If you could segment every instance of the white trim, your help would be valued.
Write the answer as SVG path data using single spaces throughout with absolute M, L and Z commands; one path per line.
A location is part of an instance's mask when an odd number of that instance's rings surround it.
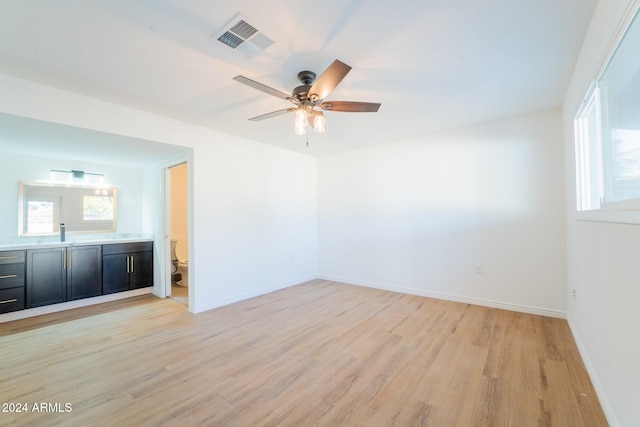
M 166 297 L 171 295 L 171 280 L 172 270 L 170 225 L 171 211 L 170 188 L 170 168 L 183 164 L 187 165 L 187 221 L 187 236 L 189 244 L 188 252 L 190 260 L 190 265 L 192 274 L 188 283 L 188 299 L 187 303 L 188 307 L 195 305 L 193 272 L 195 263 L 192 261 L 195 259 L 193 247 L 192 220 L 191 211 L 192 213 L 192 185 L 191 174 L 193 154 L 193 149 L 191 148 L 168 160 L 163 163 L 163 187 L 162 191 L 163 195 L 163 226 L 162 243 L 164 250 L 163 257 L 158 259 L 164 267 L 163 278 L 161 282 L 162 293 L 161 297 Z
M 570 314 L 567 314 L 567 321 L 577 347 L 593 386 L 607 421 L 611 427 L 621 427 L 616 417 L 615 412 L 609 401 L 595 369 L 592 364 L 588 356 L 588 353 L 578 333 Z
M 172 260 L 170 232 L 171 210 L 171 194 L 170 177 L 171 175 L 170 168 L 174 166 L 167 166 L 163 168 L 162 198 L 163 208 L 163 228 L 162 241 L 163 253 L 162 257 L 159 257 L 159 262 L 165 267 L 162 275 L 160 296 L 166 297 L 171 295 L 171 276 L 173 272 L 172 264 Z
M 94 297 L 60 303 L 39 307 L 21 310 L 3 314 L 0 315 L 0 323 L 8 322 L 37 316 L 47 314 L 83 307 L 119 300 L 141 295 L 152 293 L 152 286 L 144 288 L 110 294 Z
M 317 279 L 316 275 L 310 275 L 294 280 L 285 282 L 256 290 L 239 294 L 229 297 L 216 300 L 210 303 L 194 307 L 190 311 L 194 313 L 198 313 L 213 309 L 251 298 L 259 296 L 312 280 Z
M 593 80 L 597 81 L 601 78 L 611 59 L 621 42 L 636 14 L 640 12 L 640 0 L 630 1 L 624 13 L 621 18 L 613 36 L 600 60 L 595 72 Z
M 601 204 L 600 209 L 603 210 L 616 211 L 623 210 L 640 210 L 640 198 L 637 197 L 632 199 L 627 199 L 610 202 L 605 202 Z
M 485 299 L 471 298 L 453 294 L 411 288 L 407 288 L 354 279 L 336 276 L 324 275 L 319 275 L 320 279 L 340 282 L 355 285 L 385 290 L 402 293 L 439 299 L 501 309 L 518 312 L 556 318 L 566 319 L 567 314 L 565 311 L 549 309 L 539 307 L 508 303 Z
M 640 224 L 640 211 L 636 210 L 617 210 L 596 209 L 592 210 L 579 211 L 575 212 L 575 219 L 579 221 L 586 221 L 607 222 L 631 224 Z

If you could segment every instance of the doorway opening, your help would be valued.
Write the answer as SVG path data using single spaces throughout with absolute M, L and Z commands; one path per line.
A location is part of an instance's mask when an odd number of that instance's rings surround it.
M 167 215 L 166 234 L 170 244 L 169 259 L 170 289 L 167 289 L 167 294 L 171 299 L 188 306 L 190 289 L 189 282 L 189 241 L 188 182 L 188 163 L 185 162 L 166 168 Z

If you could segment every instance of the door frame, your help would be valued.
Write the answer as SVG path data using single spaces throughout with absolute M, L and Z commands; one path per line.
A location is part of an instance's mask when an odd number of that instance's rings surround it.
M 171 214 L 171 202 L 170 169 L 181 164 L 187 164 L 187 229 L 189 245 L 188 249 L 189 257 L 188 304 L 189 311 L 193 312 L 193 307 L 195 307 L 195 276 L 194 272 L 193 229 L 193 157 L 192 150 L 167 162 L 163 167 L 164 181 L 163 179 L 164 209 L 163 239 L 164 257 L 163 263 L 164 267 L 164 281 L 163 297 L 169 297 L 171 294 L 171 238 L 170 234 Z

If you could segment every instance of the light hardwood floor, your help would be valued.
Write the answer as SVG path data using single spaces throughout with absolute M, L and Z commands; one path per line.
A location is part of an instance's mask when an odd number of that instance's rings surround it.
M 555 319 L 317 280 L 195 315 L 173 300 L 145 296 L 0 325 L 0 398 L 4 403 L 27 403 L 31 412 L 33 403 L 71 403 L 71 412 L 0 413 L 0 425 L 225 426 L 549 426 L 603 426 L 607 424 L 565 320 Z
M 184 305 L 188 306 L 188 288 L 172 283 L 171 290 L 171 294 L 170 298 Z

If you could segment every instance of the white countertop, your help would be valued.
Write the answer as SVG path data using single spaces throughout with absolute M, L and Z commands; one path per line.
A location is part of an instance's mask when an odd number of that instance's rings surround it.
M 33 241 L 30 237 L 28 241 L 23 242 L 15 241 L 20 239 L 19 237 L 10 242 L 0 242 L 0 250 L 20 250 L 53 247 L 64 247 L 90 245 L 110 244 L 121 243 L 144 242 L 153 240 L 153 235 L 133 234 L 116 234 L 111 237 L 103 235 L 93 237 L 87 236 L 67 236 L 65 243 L 47 238 Z

